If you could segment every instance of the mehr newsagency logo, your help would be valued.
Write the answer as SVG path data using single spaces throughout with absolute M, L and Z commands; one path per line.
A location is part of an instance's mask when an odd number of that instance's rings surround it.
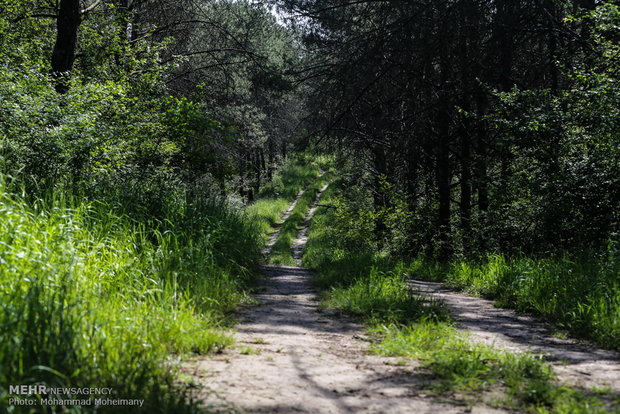
M 8 404 L 14 406 L 137 406 L 142 407 L 144 399 L 115 398 L 113 388 L 109 387 L 51 387 L 44 385 L 36 384 L 38 385 L 9 385 L 9 394 L 13 396 L 8 399 Z

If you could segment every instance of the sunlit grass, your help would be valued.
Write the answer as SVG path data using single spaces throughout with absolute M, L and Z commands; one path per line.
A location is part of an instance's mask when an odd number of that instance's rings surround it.
M 422 318 L 441 319 L 447 319 L 447 315 L 441 304 L 421 295 L 409 288 L 405 280 L 398 273 L 381 271 L 376 267 L 372 267 L 367 274 L 362 274 L 351 284 L 347 286 L 336 286 L 327 292 L 324 305 L 344 310 L 353 314 L 361 316 L 371 323 L 388 323 L 399 322 L 404 323 Z
M 260 241 L 253 223 L 245 216 L 215 199 L 196 199 L 185 206 L 183 213 L 162 224 L 136 221 L 116 212 L 104 203 L 87 203 L 63 194 L 54 194 L 48 199 L 28 203 L 19 196 L 0 189 L 0 364 L 0 406 L 7 407 L 8 385 L 45 384 L 49 386 L 113 387 L 116 398 L 145 398 L 144 412 L 184 412 L 197 410 L 176 382 L 170 354 L 207 353 L 230 345 L 233 340 L 218 329 L 225 314 L 248 298 L 244 290 L 260 257 Z M 123 408 L 102 408 L 98 411 L 122 412 Z
M 614 412 L 613 408 L 609 407 L 592 392 L 588 394 L 559 385 L 550 365 L 540 356 L 529 354 L 513 353 L 473 342 L 463 333 L 448 324 L 426 320 L 406 326 L 398 325 L 383 325 L 374 327 L 372 332 L 382 338 L 371 347 L 376 352 L 383 355 L 417 358 L 435 377 L 428 385 L 435 393 L 456 392 L 464 395 L 463 399 L 472 404 L 483 401 L 491 405 L 541 413 L 605 413 Z M 486 391 L 491 398 L 484 396 Z
M 278 226 L 282 224 L 281 217 L 290 205 L 291 200 L 283 198 L 267 198 L 258 200 L 246 208 L 246 211 L 251 215 L 255 217 L 264 243 L 268 242 L 269 235 L 275 231 Z

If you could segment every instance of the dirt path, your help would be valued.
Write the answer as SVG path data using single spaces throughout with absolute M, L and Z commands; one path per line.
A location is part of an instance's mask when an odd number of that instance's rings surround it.
M 298 193 L 289 207 L 281 217 L 281 222 L 283 223 L 289 218 L 297 204 L 305 192 L 305 189 L 301 189 L 299 193 Z M 270 253 L 273 247 L 276 242 L 280 232 L 279 228 L 278 230 L 271 234 L 269 239 L 265 247 L 262 252 L 264 257 L 267 257 Z
M 221 355 L 192 362 L 185 371 L 203 385 L 197 397 L 205 402 L 210 410 L 218 412 L 281 413 L 454 413 L 469 412 L 464 407 L 438 402 L 436 397 L 427 396 L 419 390 L 427 388 L 430 380 L 411 360 L 404 367 L 401 359 L 368 355 L 366 351 L 368 343 L 361 325 L 332 311 L 319 309 L 315 291 L 310 284 L 311 273 L 302 267 L 264 266 L 263 292 L 254 296 L 261 304 L 243 309 L 239 314 L 240 320 L 235 336 L 238 346 L 227 350 Z M 296 258 L 300 259 L 307 237 L 304 228 L 294 246 Z M 326 186 L 319 193 L 306 218 L 306 224 L 311 219 L 319 199 Z M 493 410 L 475 409 L 474 412 L 493 412 Z
M 256 297 L 262 304 L 244 310 L 240 315 L 243 322 L 237 326 L 236 340 L 240 346 L 214 358 L 205 359 L 194 365 L 192 374 L 205 386 L 199 397 L 217 412 L 232 412 L 236 409 L 242 412 L 257 413 L 407 413 L 455 413 L 464 412 L 464 408 L 439 403 L 419 392 L 429 380 L 416 372 L 416 366 L 412 364 L 406 367 L 398 366 L 398 359 L 366 355 L 365 350 L 368 344 L 361 334 L 363 328 L 352 321 L 329 312 L 320 312 L 317 307 L 316 294 L 310 286 L 310 273 L 302 268 L 277 266 L 265 266 L 264 291 Z
M 553 336 L 548 325 L 530 316 L 520 315 L 511 310 L 494 307 L 491 301 L 452 291 L 440 283 L 417 281 L 411 281 L 414 287 L 444 301 L 458 325 L 469 332 L 475 340 L 516 352 L 529 352 L 546 354 L 556 373 L 562 381 L 578 387 L 609 387 L 616 393 L 620 393 L 620 353 L 599 349 L 588 343 L 570 339 L 561 339 Z

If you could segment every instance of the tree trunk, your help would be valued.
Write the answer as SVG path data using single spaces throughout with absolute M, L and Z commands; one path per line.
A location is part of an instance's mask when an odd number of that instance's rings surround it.
M 476 130 L 475 163 L 475 184 L 477 195 L 478 208 L 481 212 L 486 213 L 489 207 L 488 186 L 487 147 L 487 132 L 486 127 L 483 121 L 479 120 Z M 477 115 L 484 116 L 487 110 L 487 102 L 484 95 L 484 91 L 479 89 L 476 97 Z
M 438 150 L 436 165 L 436 177 L 439 200 L 438 217 L 438 224 L 440 247 L 440 258 L 447 259 L 451 253 L 451 244 L 450 240 L 451 230 L 450 188 L 449 142 L 449 122 L 447 108 L 442 105 L 438 115 L 439 128 L 439 137 L 437 150 Z M 446 99 L 445 96 L 440 99 Z
M 388 171 L 387 170 L 387 161 L 384 148 L 381 144 L 375 144 L 373 148 L 374 176 L 374 186 L 373 193 L 375 210 L 384 211 L 387 205 L 386 195 L 382 188 L 382 180 L 386 179 Z M 386 230 L 385 224 L 383 219 L 380 214 L 375 221 L 375 235 L 378 240 L 382 239 Z
M 255 157 L 255 168 L 254 166 L 255 174 L 255 193 L 258 194 L 260 190 L 262 184 L 261 179 L 262 172 L 261 165 L 261 157 L 262 149 L 258 148 L 254 151 Z
M 57 35 L 51 58 L 52 75 L 55 82 L 55 88 L 58 93 L 63 93 L 67 92 L 69 88 L 68 83 L 69 74 L 73 68 L 77 44 L 78 29 L 81 23 L 80 8 L 80 0 L 60 0 L 57 22 Z
M 553 0 L 548 0 L 544 3 L 547 10 L 546 16 L 547 16 L 546 20 L 549 27 L 548 39 L 547 40 L 549 66 L 550 86 L 552 93 L 557 94 L 559 86 L 559 77 L 557 64 L 556 64 L 558 40 L 554 29 L 555 29 L 558 11 L 556 6 Z
M 450 162 L 449 158 L 450 152 L 450 108 L 448 88 L 449 72 L 450 63 L 448 56 L 447 43 L 445 37 L 440 48 L 439 64 L 440 88 L 438 96 L 438 108 L 436 121 L 438 134 L 436 169 L 436 175 L 439 205 L 438 210 L 439 252 L 440 258 L 444 260 L 448 259 L 452 252 L 451 239 L 450 177 Z M 448 16 L 444 14 L 441 33 L 448 36 Z M 447 13 L 443 5 L 443 13 Z

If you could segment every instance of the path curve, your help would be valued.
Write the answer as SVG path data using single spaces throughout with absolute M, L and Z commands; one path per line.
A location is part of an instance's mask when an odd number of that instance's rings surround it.
M 620 353 L 598 348 L 589 343 L 572 339 L 561 339 L 553 336 L 548 325 L 533 316 L 517 314 L 514 310 L 495 307 L 492 301 L 453 291 L 441 283 L 412 280 L 411 285 L 416 289 L 444 301 L 458 327 L 468 331 L 474 340 L 516 352 L 529 352 L 546 355 L 549 362 L 561 381 L 577 387 L 591 387 L 609 388 L 615 393 L 620 394 Z

